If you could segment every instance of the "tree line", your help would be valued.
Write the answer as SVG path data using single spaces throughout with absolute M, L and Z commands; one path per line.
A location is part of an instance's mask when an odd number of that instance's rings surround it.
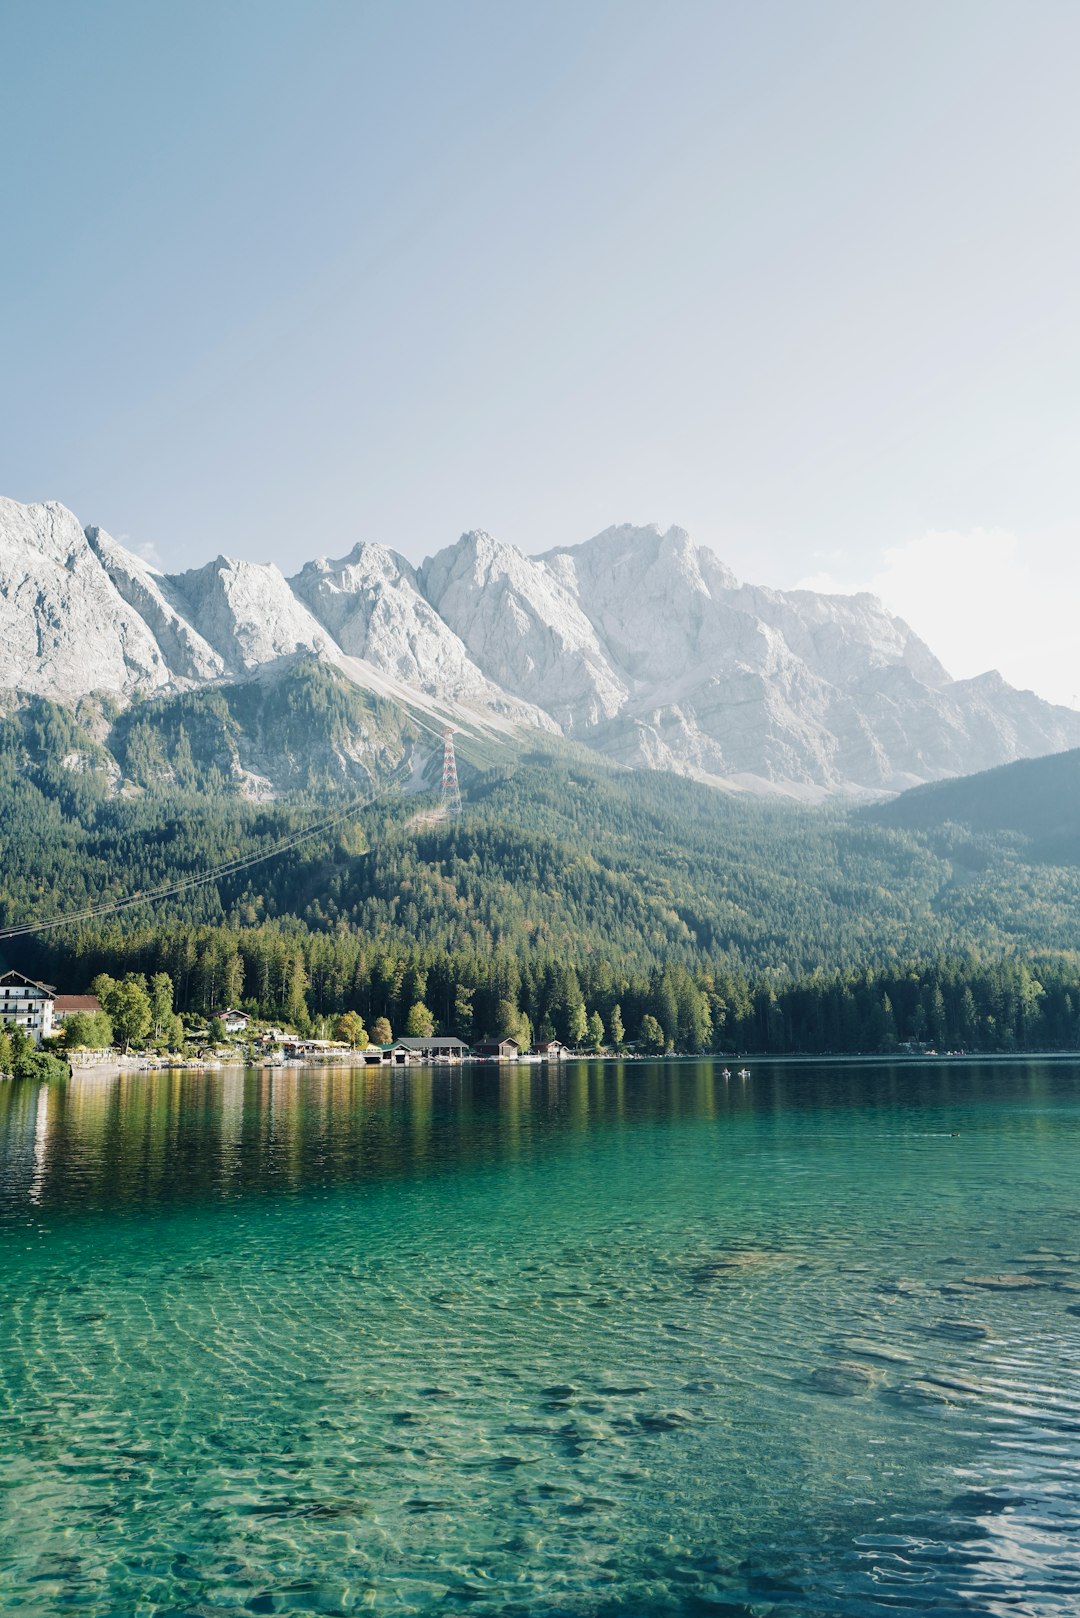
M 522 1045 L 557 1037 L 573 1049 L 637 1046 L 649 1051 L 774 1053 L 885 1052 L 903 1047 L 995 1051 L 1076 1048 L 1080 1043 L 1080 955 L 994 958 L 980 955 L 812 973 L 775 981 L 717 965 L 690 967 L 676 961 L 637 972 L 595 953 L 572 960 L 549 951 L 395 948 L 352 931 L 315 932 L 296 924 L 265 923 L 259 926 L 106 926 L 38 947 L 52 979 L 92 986 L 122 1043 L 181 1038 L 183 1015 L 207 1018 L 227 1004 L 306 1033 L 330 1033 L 347 1013 L 368 1036 L 452 1034 L 467 1042 L 508 1034 Z

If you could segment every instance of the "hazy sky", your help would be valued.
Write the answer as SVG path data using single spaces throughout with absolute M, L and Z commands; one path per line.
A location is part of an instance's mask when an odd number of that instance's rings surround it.
M 996 665 L 1012 680 L 1071 701 L 1080 588 L 1080 5 L 1074 0 L 796 0 L 611 0 L 383 3 L 283 0 L 0 0 L 3 239 L 0 249 L 0 492 L 25 500 L 55 498 L 173 568 L 225 551 L 283 565 L 378 538 L 416 560 L 479 525 L 531 551 L 583 539 L 614 521 L 680 523 L 754 581 L 875 587 L 916 625 L 957 675 Z

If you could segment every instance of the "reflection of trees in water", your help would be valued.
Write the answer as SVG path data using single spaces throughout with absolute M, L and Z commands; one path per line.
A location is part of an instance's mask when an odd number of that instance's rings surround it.
M 38 1163 L 44 1161 L 44 1153 L 39 1137 L 39 1095 L 48 1088 L 29 1081 L 0 1081 L 0 1209 L 9 1204 L 17 1206 L 27 1198 L 33 1184 Z
M 0 1142 L 8 1200 L 32 1197 L 48 1206 L 135 1206 L 397 1178 L 559 1153 L 584 1134 L 682 1120 L 711 1120 L 719 1129 L 745 1122 L 782 1131 L 810 1112 L 834 1118 L 850 1111 L 886 1134 L 910 1131 L 913 1111 L 931 1109 L 950 1131 L 964 1108 L 982 1099 L 1048 1100 L 1068 1078 L 1068 1067 L 1033 1061 L 969 1064 L 755 1064 L 750 1082 L 724 1081 L 721 1061 L 587 1062 L 545 1067 L 259 1070 L 212 1073 L 157 1071 L 48 1087 L 19 1082 L 0 1085 Z M 1038 1130 L 1038 1115 L 1018 1110 L 1011 1127 Z

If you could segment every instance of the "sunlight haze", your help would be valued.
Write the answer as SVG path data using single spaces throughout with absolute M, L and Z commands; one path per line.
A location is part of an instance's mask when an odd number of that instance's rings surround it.
M 1077 577 L 1078 175 L 1080 10 L 1057 3 L 646 5 L 627 0 L 537 6 L 241 3 L 154 7 L 117 1 L 82 7 L 0 5 L 7 133 L 19 156 L 2 177 L 9 236 L 2 267 L 0 492 L 22 501 L 57 499 L 172 570 L 224 553 L 275 561 L 288 573 L 313 554 L 343 555 L 359 538 L 383 541 L 416 562 L 476 526 L 530 551 L 579 542 L 614 522 L 681 524 L 748 580 L 880 591 L 956 674 L 991 667 L 1057 701 L 1074 701 L 1071 613 Z

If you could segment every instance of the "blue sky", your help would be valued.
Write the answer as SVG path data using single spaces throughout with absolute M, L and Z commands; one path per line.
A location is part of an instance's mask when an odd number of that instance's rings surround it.
M 376 538 L 417 560 L 477 525 L 532 551 L 583 539 L 614 521 L 679 523 L 755 581 L 878 587 L 961 675 L 994 664 L 1010 678 L 1070 701 L 1079 551 L 1080 195 L 1080 6 L 1048 0 L 826 0 L 408 3 L 1 0 L 4 240 L 0 254 L 0 492 L 25 500 L 55 498 L 174 569 L 222 551 L 295 566 Z

